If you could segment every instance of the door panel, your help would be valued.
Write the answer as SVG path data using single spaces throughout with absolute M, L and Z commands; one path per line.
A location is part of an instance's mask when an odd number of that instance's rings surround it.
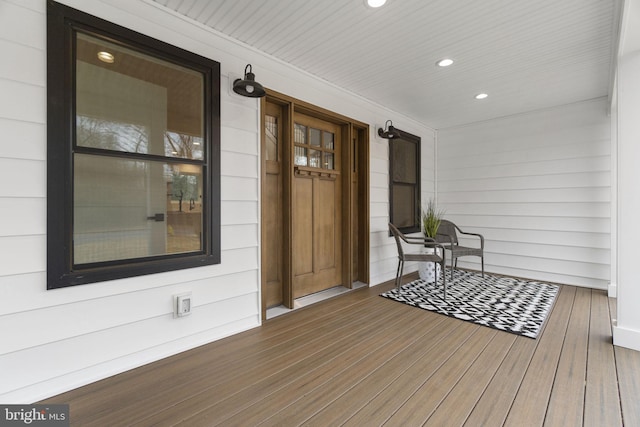
M 341 244 L 335 240 L 341 235 L 338 232 L 340 221 L 336 221 L 334 215 L 336 211 L 335 202 L 336 189 L 334 180 L 319 179 L 317 181 L 319 202 L 317 211 L 318 215 L 314 225 L 316 229 L 314 233 L 317 237 L 318 241 L 318 249 L 317 258 L 318 270 L 336 267 L 336 244 Z
M 280 224 L 280 212 L 281 208 L 280 203 L 277 202 L 279 197 L 279 174 L 271 174 L 267 173 L 266 178 L 264 199 L 269 201 L 264 205 L 264 224 L 266 228 L 267 237 L 263 243 L 268 254 L 273 258 L 273 262 L 268 262 L 265 266 L 267 283 L 279 283 L 281 279 L 281 267 L 277 261 L 281 257 Z
M 298 277 L 310 274 L 313 274 L 313 239 L 314 235 L 311 231 L 313 227 L 313 180 L 309 178 L 298 178 L 294 187 L 293 210 L 295 213 L 295 218 L 293 232 L 293 236 L 298 236 L 293 240 L 294 268 L 294 277 Z

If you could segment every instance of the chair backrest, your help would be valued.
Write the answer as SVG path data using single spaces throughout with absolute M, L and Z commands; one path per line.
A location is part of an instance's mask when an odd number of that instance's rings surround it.
M 443 243 L 447 243 L 453 242 L 454 245 L 458 245 L 458 239 L 455 225 L 450 221 L 442 219 L 438 228 L 436 237 L 436 241 Z
M 397 245 L 398 253 L 399 258 L 401 259 L 405 256 L 404 255 L 401 239 L 402 234 L 393 224 L 389 223 L 389 228 L 392 234 L 395 239 Z

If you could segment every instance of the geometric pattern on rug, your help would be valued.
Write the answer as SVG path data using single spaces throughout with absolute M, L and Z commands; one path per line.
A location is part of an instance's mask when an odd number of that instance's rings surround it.
M 450 281 L 450 269 L 447 278 L 447 299 L 443 300 L 442 276 L 437 283 L 432 282 L 428 283 L 420 279 L 403 285 L 398 292 L 395 288 L 380 295 L 382 296 L 406 304 L 442 314 L 462 320 L 535 339 L 538 335 L 553 305 L 560 286 L 540 282 L 500 276 L 495 276 L 485 273 L 485 277 L 473 272 L 461 270 L 454 270 L 454 279 Z

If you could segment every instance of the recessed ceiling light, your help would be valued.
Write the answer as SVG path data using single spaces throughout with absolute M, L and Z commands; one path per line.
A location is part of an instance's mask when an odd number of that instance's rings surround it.
M 444 59 L 439 60 L 436 64 L 441 67 L 446 67 L 452 65 L 454 61 L 453 60 L 448 58 L 444 58 Z
M 482 100 L 480 99 L 484 99 L 488 97 L 488 94 L 486 93 L 480 93 L 475 96 L 475 99 Z
M 101 51 L 97 53 L 97 55 L 98 59 L 103 62 L 108 63 L 114 63 L 114 55 L 108 52 L 104 51 Z
M 370 7 L 373 8 L 377 8 L 383 6 L 386 2 L 388 0 L 365 0 L 365 4 Z

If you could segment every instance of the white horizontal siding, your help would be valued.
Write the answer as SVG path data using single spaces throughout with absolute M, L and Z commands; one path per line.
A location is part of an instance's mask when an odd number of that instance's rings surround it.
M 42 86 L 30 84 L 9 80 L 0 80 L 0 92 L 5 100 L 11 100 L 11 102 L 0 103 L 0 117 L 23 121 L 39 123 L 45 123 L 46 111 L 46 97 L 45 88 Z
M 90 333 L 27 348 L 17 352 L 8 353 L 3 356 L 3 380 L 0 390 L 0 397 L 17 385 L 27 386 L 35 382 L 52 378 L 146 350 L 158 344 L 159 330 L 164 338 L 161 342 L 169 342 L 181 338 L 210 331 L 213 326 L 228 325 L 228 319 L 233 318 L 239 321 L 249 317 L 255 322 L 259 308 L 256 293 L 239 296 L 209 305 L 192 307 L 193 314 L 177 321 L 169 314 L 140 319 L 125 326 L 98 330 L 93 329 Z M 109 317 L 114 317 L 122 310 L 109 312 Z M 86 318 L 91 313 L 85 313 L 81 318 Z M 31 367 L 27 370 L 23 369 L 26 364 Z
M 46 127 L 44 123 L 25 122 L 0 118 L 0 127 L 3 131 L 3 147 L 2 149 L 3 157 L 10 159 L 46 160 Z
M 600 288 L 605 288 L 610 278 L 611 188 L 610 121 L 606 113 L 606 100 L 600 99 L 438 131 L 438 203 L 449 218 L 464 230 L 483 234 L 485 238 L 485 270 L 494 272 Z M 460 266 L 480 269 L 479 258 L 460 258 Z

